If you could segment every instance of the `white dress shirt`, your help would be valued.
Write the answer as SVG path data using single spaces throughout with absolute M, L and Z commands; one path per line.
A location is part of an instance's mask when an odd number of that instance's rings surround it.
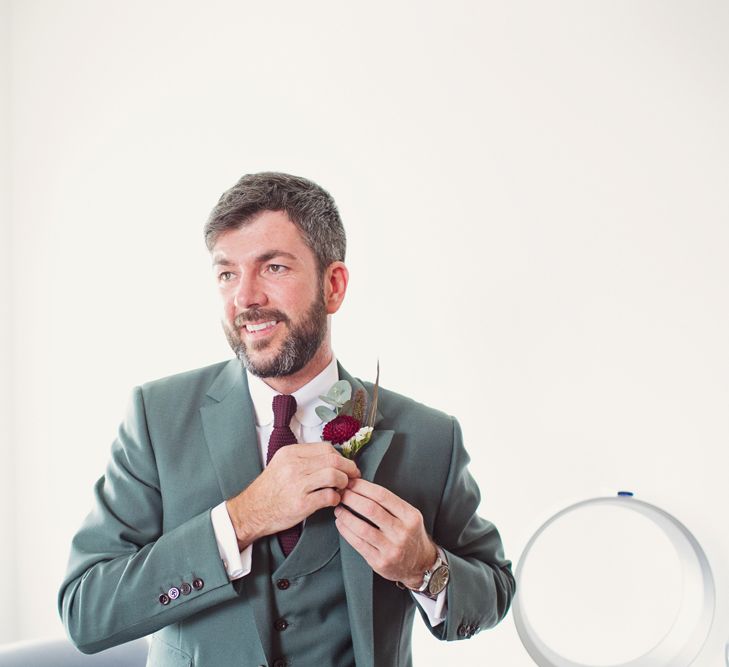
M 314 411 L 320 405 L 327 405 L 318 397 L 326 394 L 333 384 L 339 380 L 336 358 L 332 354 L 332 360 L 322 372 L 293 394 L 297 404 L 297 410 L 290 423 L 290 428 L 300 443 L 321 442 L 324 423 Z M 234 529 L 224 501 L 211 510 L 211 517 L 220 555 L 230 580 L 239 579 L 251 572 L 252 544 L 240 552 Z M 260 378 L 251 374 L 246 370 L 250 394 L 253 403 L 261 462 L 265 468 L 268 443 L 273 427 L 273 397 L 278 393 L 270 387 Z M 446 616 L 446 589 L 434 600 L 416 592 L 412 592 L 414 598 L 423 609 L 433 627 L 442 623 Z M 444 553 L 439 549 L 442 558 Z

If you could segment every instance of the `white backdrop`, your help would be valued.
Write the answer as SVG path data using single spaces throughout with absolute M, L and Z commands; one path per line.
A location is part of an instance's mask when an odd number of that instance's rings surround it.
M 11 359 L 2 390 L 2 538 L 1 551 L 0 641 L 61 633 L 54 600 L 64 570 L 70 538 L 90 506 L 92 484 L 101 472 L 132 385 L 231 356 L 219 326 L 217 299 L 200 230 L 217 197 L 243 173 L 275 169 L 308 176 L 335 195 L 348 233 L 351 282 L 346 304 L 334 320 L 334 350 L 351 373 L 371 379 L 379 356 L 382 384 L 459 417 L 483 493 L 482 514 L 496 523 L 513 562 L 542 520 L 569 502 L 625 488 L 677 515 L 701 541 L 717 576 L 717 617 L 698 667 L 716 667 L 729 634 L 729 532 L 726 525 L 729 422 L 729 314 L 727 307 L 729 240 L 729 5 L 723 1 L 509 2 L 244 2 L 27 0 L 0 3 L 1 89 L 9 92 L 0 108 L 0 162 L 3 258 L 3 352 Z M 440 644 L 416 628 L 415 664 L 531 665 L 510 619 L 466 643 Z M 564 544 L 565 567 L 580 544 Z
M 0 384 L 0 457 L 3 463 L 0 467 L 0 533 L 3 537 L 0 552 L 0 571 L 8 574 L 7 601 L 0 605 L 0 640 L 13 636 L 15 629 L 15 616 L 13 612 L 16 599 L 15 576 L 15 550 L 7 547 L 15 537 L 14 504 L 14 468 L 10 426 L 12 377 L 10 373 L 11 355 L 10 302 L 11 298 L 10 189 L 11 180 L 10 169 L 10 120 L 9 116 L 10 68 L 10 35 L 9 4 L 2 2 L 0 6 L 0 366 L 2 370 Z

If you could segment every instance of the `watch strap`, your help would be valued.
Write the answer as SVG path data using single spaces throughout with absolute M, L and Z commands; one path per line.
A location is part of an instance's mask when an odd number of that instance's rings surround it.
M 436 599 L 437 595 L 432 595 L 428 589 L 432 576 L 437 569 L 443 566 L 448 566 L 448 562 L 442 549 L 437 545 L 436 545 L 437 554 L 435 562 L 424 572 L 422 585 L 418 588 L 410 588 L 401 582 L 397 581 L 396 585 L 401 588 L 416 593 L 423 595 L 431 599 Z

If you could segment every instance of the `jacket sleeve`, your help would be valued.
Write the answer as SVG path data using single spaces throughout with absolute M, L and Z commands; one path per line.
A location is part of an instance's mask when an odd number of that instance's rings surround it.
M 478 516 L 477 511 L 480 500 L 479 488 L 468 470 L 469 457 L 463 445 L 461 428 L 456 419 L 452 417 L 453 435 L 450 466 L 433 529 L 433 538 L 446 553 L 450 571 L 446 621 L 432 628 L 423 611 L 419 609 L 431 633 L 439 639 L 449 641 L 469 638 L 481 630 L 495 626 L 506 616 L 516 590 L 516 583 L 511 570 L 511 561 L 505 559 L 503 545 L 498 531 L 494 524 Z
M 207 608 L 237 597 L 236 589 L 230 583 L 219 554 L 208 509 L 167 532 L 163 532 L 163 505 L 154 453 L 148 432 L 142 390 L 135 388 L 127 415 L 112 446 L 111 457 L 105 473 L 95 485 L 93 509 L 73 539 L 67 572 L 58 595 L 59 612 L 70 639 L 82 652 L 91 653 L 149 634 Z

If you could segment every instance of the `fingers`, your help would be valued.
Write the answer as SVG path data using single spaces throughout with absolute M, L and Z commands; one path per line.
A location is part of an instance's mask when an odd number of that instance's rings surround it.
M 387 543 L 381 531 L 377 528 L 370 525 L 347 510 L 342 507 L 338 507 L 334 510 L 336 527 L 349 543 L 372 564 L 372 557 L 379 557 L 381 549 L 385 547 Z M 364 555 L 368 553 L 370 557 Z
M 317 470 L 307 476 L 305 480 L 304 492 L 309 492 L 326 487 L 342 490 L 346 488 L 350 478 L 342 471 L 331 467 Z
M 356 479 L 351 479 L 348 485 L 348 489 L 356 495 L 369 499 L 386 510 L 392 515 L 401 519 L 406 518 L 415 508 L 384 487 L 360 478 Z M 343 497 L 343 502 L 350 504 L 347 500 L 346 502 Z
M 360 472 L 355 463 L 339 454 L 330 443 L 297 443 L 280 448 L 256 481 L 247 490 L 259 509 L 258 514 L 266 517 L 264 534 L 270 534 L 282 523 L 293 525 L 323 507 L 339 505 L 341 498 L 341 491 L 345 489 L 349 481 L 360 477 Z M 281 488 L 288 490 L 286 494 L 279 494 Z
M 345 510 L 338 507 L 334 514 L 340 513 L 336 520 L 336 526 L 339 532 L 350 545 L 373 567 L 379 555 L 378 549 L 369 543 L 352 530 L 343 517 L 343 515 L 348 515 L 358 521 L 361 521 Z
M 332 467 L 342 471 L 350 478 L 357 478 L 361 476 L 360 472 L 354 461 L 342 456 L 330 443 L 298 443 L 281 448 L 273 458 L 272 463 L 278 456 L 280 460 L 289 460 L 289 457 L 297 459 L 297 465 L 303 473 L 313 472 L 314 470 Z
M 345 505 L 364 517 L 370 520 L 382 530 L 389 534 L 397 530 L 398 519 L 376 502 L 349 489 L 345 489 L 341 497 L 341 502 Z
M 340 501 L 340 495 L 334 488 L 322 488 L 308 494 L 310 505 L 309 515 L 315 511 L 324 507 L 336 507 Z
M 321 455 L 321 457 L 316 459 L 320 463 L 321 467 L 332 467 L 344 472 L 350 479 L 359 478 L 361 474 L 355 462 L 343 456 L 332 448 L 331 452 Z
M 297 443 L 280 448 L 260 475 L 244 490 L 229 503 L 229 509 L 239 541 L 247 544 L 261 536 L 271 534 L 297 523 L 319 509 L 329 506 L 337 506 L 341 500 L 341 491 L 345 489 L 349 481 L 360 477 L 360 472 L 355 463 L 339 454 L 330 443 Z M 287 494 L 281 494 L 280 489 L 287 489 Z
M 321 442 L 303 443 L 297 443 L 289 446 L 300 449 L 303 456 L 316 456 L 333 452 L 337 453 L 335 449 L 329 442 Z
M 342 494 L 342 503 L 378 526 L 390 541 L 397 543 L 401 537 L 404 533 L 413 534 L 420 533 L 424 530 L 422 514 L 419 510 L 384 487 L 362 479 L 354 479 L 349 481 L 347 488 Z
M 422 516 L 418 509 L 395 496 L 407 509 L 404 520 L 394 516 L 374 500 L 353 491 L 352 487 L 363 489 L 358 480 L 352 480 L 342 496 L 342 504 L 334 510 L 336 527 L 349 544 L 362 555 L 373 570 L 386 579 L 413 583 L 413 587 L 421 584 L 423 568 L 434 561 L 429 559 L 434 547 L 423 526 Z M 392 499 L 386 494 L 381 494 L 378 485 L 370 484 L 367 491 L 391 503 Z M 381 528 L 368 524 L 370 517 L 381 524 Z M 342 505 L 346 505 L 362 516 L 356 516 Z

